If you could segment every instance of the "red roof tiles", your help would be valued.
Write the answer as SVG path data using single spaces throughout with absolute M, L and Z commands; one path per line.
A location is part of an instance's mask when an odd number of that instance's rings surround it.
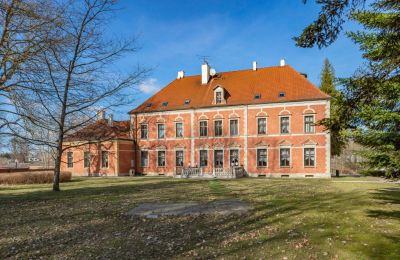
M 131 139 L 130 134 L 130 125 L 129 121 L 113 121 L 112 127 L 108 124 L 107 120 L 99 120 L 91 124 L 68 136 L 64 140 L 65 142 L 78 141 L 101 141 L 117 139 Z

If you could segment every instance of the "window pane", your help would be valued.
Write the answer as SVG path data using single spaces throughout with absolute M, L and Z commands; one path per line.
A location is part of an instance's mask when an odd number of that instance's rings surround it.
M 314 116 L 306 116 L 304 117 L 305 131 L 307 133 L 313 133 L 315 129 L 314 128 Z
M 258 134 L 266 134 L 266 118 L 258 118 Z
M 67 155 L 67 166 L 68 168 L 72 168 L 73 166 L 73 152 L 68 152 Z
M 200 150 L 200 166 L 203 167 L 208 165 L 208 151 L 206 150 Z
M 183 123 L 176 123 L 176 137 L 183 137 Z
M 158 124 L 158 138 L 165 138 L 165 125 L 163 124 Z
M 102 168 L 108 168 L 108 152 L 106 151 L 102 151 L 101 154 L 101 162 Z
M 183 151 L 176 151 L 176 166 L 183 166 Z
M 280 151 L 280 166 L 283 167 L 289 167 L 290 165 L 290 149 L 288 148 L 281 148 Z
M 166 165 L 166 161 L 165 161 L 166 159 L 165 154 L 166 156 L 165 152 L 166 153 L 165 151 L 158 151 L 158 166 L 160 167 L 164 167 Z
M 202 137 L 206 137 L 208 134 L 208 122 L 206 121 L 200 121 L 200 136 Z
M 235 136 L 238 135 L 238 120 L 236 119 L 234 120 L 230 120 L 230 134 L 231 136 Z
M 148 137 L 148 126 L 146 124 L 142 124 L 141 127 L 141 139 L 147 139 Z
M 214 132 L 215 136 L 220 136 L 224 135 L 222 133 L 222 120 L 218 120 L 214 121 Z
M 282 117 L 280 118 L 281 124 L 281 133 L 289 133 L 289 117 Z
M 148 151 L 141 151 L 141 167 L 147 167 L 148 165 Z
M 86 168 L 90 167 L 90 161 L 91 159 L 90 152 L 84 152 L 84 167 Z
M 262 167 L 266 167 L 267 165 L 267 149 L 258 149 L 257 152 L 257 166 Z
M 230 150 L 230 166 L 239 166 L 239 150 L 237 149 L 233 149 L 235 150 Z
M 315 164 L 315 148 L 304 148 L 304 165 L 307 166 L 314 166 Z
M 218 104 L 222 103 L 222 93 L 220 92 L 216 92 L 216 104 Z
M 214 153 L 214 166 L 220 168 L 224 167 L 223 166 L 223 150 L 215 150 Z

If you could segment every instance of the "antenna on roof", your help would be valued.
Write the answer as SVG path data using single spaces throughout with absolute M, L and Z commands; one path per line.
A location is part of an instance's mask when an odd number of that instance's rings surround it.
M 204 64 L 208 64 L 208 63 L 210 56 L 202 55 L 196 55 L 199 59 L 203 61 Z

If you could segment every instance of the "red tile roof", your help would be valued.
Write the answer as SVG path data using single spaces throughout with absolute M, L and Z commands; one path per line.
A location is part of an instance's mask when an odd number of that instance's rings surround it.
M 181 79 L 174 80 L 142 104 L 129 113 L 135 113 L 157 111 L 163 111 L 216 106 L 236 105 L 280 102 L 323 99 L 329 99 L 329 96 L 324 93 L 320 90 L 302 75 L 290 66 L 285 66 L 260 68 L 255 71 L 251 70 L 243 70 L 217 73 L 206 85 L 201 85 L 201 75 L 187 76 Z M 226 104 L 213 105 L 214 95 L 213 89 L 220 84 L 227 93 L 228 98 Z M 284 92 L 286 97 L 279 97 L 279 92 Z M 261 94 L 261 98 L 257 99 L 253 98 L 257 94 Z M 190 103 L 185 105 L 186 99 L 190 99 Z M 169 102 L 165 107 L 161 104 L 165 102 Z M 146 105 L 151 103 L 151 107 Z
M 113 125 L 111 127 L 106 120 L 99 120 L 91 124 L 68 136 L 64 138 L 64 142 L 79 141 L 100 141 L 118 139 L 131 139 L 130 134 L 130 125 L 129 121 L 113 121 Z

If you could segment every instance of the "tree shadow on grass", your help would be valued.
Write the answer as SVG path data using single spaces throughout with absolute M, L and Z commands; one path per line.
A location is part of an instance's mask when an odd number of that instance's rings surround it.
M 380 189 L 373 193 L 373 198 L 379 200 L 380 202 L 381 203 L 400 204 L 400 187 L 396 188 L 388 188 Z M 400 210 L 369 210 L 368 214 L 372 217 L 379 218 L 389 218 L 400 219 Z

